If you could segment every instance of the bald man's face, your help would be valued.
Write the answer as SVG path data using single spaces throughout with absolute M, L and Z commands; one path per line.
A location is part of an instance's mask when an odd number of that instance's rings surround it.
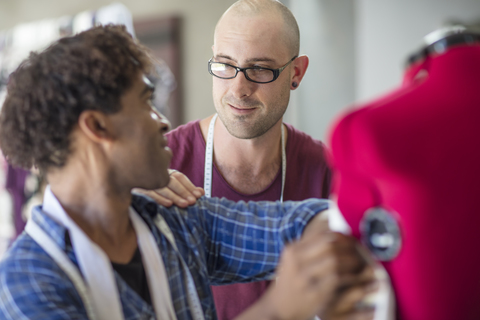
M 281 120 L 289 102 L 291 77 L 291 65 L 288 65 L 274 82 L 263 84 L 255 83 L 247 80 L 241 71 L 232 79 L 221 79 L 213 76 L 213 97 L 216 109 L 220 118 L 230 133 L 237 138 L 250 139 L 261 136 Z M 276 69 L 282 67 L 293 58 L 287 46 L 282 33 L 283 24 L 281 18 L 273 16 L 267 17 L 263 16 L 249 17 L 236 15 L 232 13 L 224 16 L 217 26 L 214 40 L 213 53 L 213 60 L 242 68 L 255 66 Z

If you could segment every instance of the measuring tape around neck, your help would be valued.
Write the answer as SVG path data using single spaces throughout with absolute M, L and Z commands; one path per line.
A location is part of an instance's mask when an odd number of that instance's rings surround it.
M 206 197 L 211 197 L 212 183 L 213 161 L 213 145 L 214 131 L 214 127 L 218 114 L 215 114 L 212 118 L 210 122 L 208 131 L 207 136 L 205 156 L 204 186 L 205 194 Z M 283 202 L 284 189 L 285 185 L 286 173 L 286 150 L 285 137 L 284 126 L 282 122 L 281 129 L 282 158 L 282 185 L 281 190 L 280 201 Z

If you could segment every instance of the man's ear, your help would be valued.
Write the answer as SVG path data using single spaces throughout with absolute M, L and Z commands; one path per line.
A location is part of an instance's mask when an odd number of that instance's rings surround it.
M 293 70 L 292 78 L 290 84 L 290 86 L 291 90 L 295 90 L 300 84 L 305 74 L 309 64 L 309 60 L 308 56 L 304 55 L 302 55 L 298 57 L 292 62 L 294 72 Z
M 111 122 L 107 115 L 101 112 L 93 110 L 86 110 L 81 113 L 78 122 L 81 131 L 90 139 L 95 142 L 100 143 L 108 141 L 111 141 L 114 135 L 113 131 L 113 127 Z

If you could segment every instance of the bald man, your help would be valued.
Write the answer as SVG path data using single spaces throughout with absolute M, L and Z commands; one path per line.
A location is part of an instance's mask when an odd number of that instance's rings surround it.
M 299 29 L 294 16 L 287 7 L 277 1 L 267 0 L 242 0 L 233 4 L 223 15 L 217 24 L 214 35 L 213 56 L 208 63 L 208 68 L 213 80 L 213 96 L 216 114 L 202 120 L 187 123 L 168 134 L 169 146 L 175 155 L 170 167 L 182 172 L 198 187 L 204 187 L 207 196 L 222 197 L 237 201 L 281 200 L 302 200 L 308 198 L 327 198 L 329 193 L 330 173 L 325 160 L 325 149 L 323 144 L 291 126 L 283 123 L 283 116 L 289 103 L 290 91 L 298 88 L 310 62 L 307 56 L 299 54 Z M 219 319 L 224 320 L 233 318 L 259 299 L 269 285 L 268 281 L 212 287 Z M 186 191 L 176 182 L 185 180 L 179 173 L 171 175 L 170 189 L 164 189 L 150 195 L 163 205 L 168 206 L 174 203 L 181 206 L 192 205 L 202 190 L 190 188 L 191 196 L 180 199 L 178 195 L 184 195 Z

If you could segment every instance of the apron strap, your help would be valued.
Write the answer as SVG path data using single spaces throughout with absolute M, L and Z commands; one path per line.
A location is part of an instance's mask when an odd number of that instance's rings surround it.
M 204 320 L 204 314 L 196 288 L 193 278 L 189 270 L 188 266 L 179 252 L 176 244 L 174 236 L 171 230 L 163 217 L 158 213 L 153 221 L 162 234 L 165 236 L 177 253 L 179 258 L 181 262 L 183 274 L 186 276 L 187 286 L 187 300 L 194 320 Z
M 83 302 L 87 313 L 88 319 L 93 320 L 97 319 L 94 314 L 92 300 L 91 302 L 89 291 L 78 269 L 65 253 L 59 247 L 44 230 L 40 228 L 36 222 L 31 219 L 30 218 L 26 225 L 25 230 L 28 235 L 41 247 L 46 251 L 46 252 L 68 276 L 73 283 Z
M 68 276 L 73 283 L 82 300 L 86 310 L 87 314 L 89 320 L 97 320 L 94 311 L 91 296 L 83 278 L 78 269 L 65 253 L 59 247 L 44 230 L 40 228 L 36 222 L 30 219 L 25 228 L 26 233 L 30 235 L 35 242 L 43 248 L 46 252 Z M 204 315 L 193 278 L 186 263 L 180 254 L 178 254 L 182 265 L 183 272 L 186 277 L 187 285 L 187 300 L 194 320 L 204 320 Z M 154 221 L 159 230 L 163 234 L 178 253 L 178 249 L 173 234 L 162 216 L 158 214 Z

